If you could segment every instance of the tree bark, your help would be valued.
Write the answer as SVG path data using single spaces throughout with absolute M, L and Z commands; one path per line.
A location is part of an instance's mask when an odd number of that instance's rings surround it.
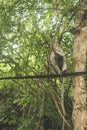
M 79 4 L 76 18 L 75 23 L 75 25 L 73 29 L 73 34 L 75 35 L 75 39 L 73 51 L 73 66 L 74 72 L 77 72 L 86 71 L 86 66 L 87 50 L 87 0 L 80 0 Z M 74 76 L 73 79 L 73 116 L 74 130 L 87 130 L 87 97 L 86 86 L 85 75 L 81 75 L 79 76 Z

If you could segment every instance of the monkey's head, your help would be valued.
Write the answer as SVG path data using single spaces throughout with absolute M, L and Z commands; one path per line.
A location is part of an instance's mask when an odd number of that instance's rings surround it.
M 60 47 L 58 43 L 56 42 L 55 41 L 52 45 L 52 49 L 53 51 L 60 50 Z

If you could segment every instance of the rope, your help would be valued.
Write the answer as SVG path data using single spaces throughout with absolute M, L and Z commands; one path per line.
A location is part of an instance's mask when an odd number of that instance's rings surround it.
M 34 79 L 40 78 L 38 79 L 43 78 L 58 78 L 63 77 L 76 76 L 86 75 L 87 73 L 87 71 L 82 71 L 84 72 L 79 72 L 69 73 L 58 75 L 60 74 L 52 75 L 54 74 L 48 75 L 35 75 L 21 76 L 7 77 L 0 77 L 0 80 L 5 80 L 18 79 L 32 79 L 36 78 Z

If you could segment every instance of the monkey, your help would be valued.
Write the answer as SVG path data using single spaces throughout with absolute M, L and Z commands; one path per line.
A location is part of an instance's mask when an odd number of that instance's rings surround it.
M 54 42 L 51 47 L 52 51 L 51 49 L 50 60 L 50 64 L 53 69 L 54 69 L 54 73 L 59 74 L 65 73 L 67 69 L 66 60 L 65 54 L 64 53 L 62 49 L 57 42 Z
M 52 68 L 51 71 L 53 71 L 54 74 L 61 74 L 66 73 L 67 67 L 66 62 L 66 58 L 64 53 L 62 49 L 57 42 L 53 42 L 55 43 L 52 43 L 50 57 L 50 68 Z M 65 118 L 66 110 L 65 112 L 64 99 L 64 82 L 63 77 L 61 78 L 60 76 L 61 88 L 61 103 L 63 115 Z M 65 122 L 63 119 L 63 122 L 62 129 L 64 129 Z

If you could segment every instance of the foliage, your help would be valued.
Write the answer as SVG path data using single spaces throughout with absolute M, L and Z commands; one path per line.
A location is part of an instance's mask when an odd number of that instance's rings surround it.
M 53 39 L 61 41 L 61 45 L 64 50 L 66 54 L 67 60 L 68 72 L 72 72 L 72 61 L 73 41 L 73 37 L 69 30 L 72 28 L 78 1 L 77 0 L 71 1 L 73 0 L 62 0 L 58 3 L 53 0 L 36 0 L 28 0 L 30 1 L 24 0 L 0 0 L 0 39 L 0 77 L 12 76 L 35 75 L 45 74 L 47 73 L 44 66 L 49 62 L 50 44 Z M 52 90 L 55 90 L 56 94 L 60 99 L 61 95 L 61 84 L 59 83 L 59 79 L 53 80 L 55 79 L 42 79 L 44 80 L 38 79 L 24 79 L 20 80 L 4 80 L 0 81 L 0 102 L 1 106 L 0 111 L 0 128 L 3 130 L 5 129 L 10 130 L 38 130 L 43 128 L 46 130 L 50 129 L 54 130 L 61 129 L 62 123 L 62 118 L 55 105 L 55 103 L 52 97 Z M 65 105 L 67 114 L 66 119 L 70 124 L 70 129 L 66 124 L 66 128 L 71 130 L 72 126 L 71 116 L 72 110 L 72 105 L 71 78 L 64 78 L 65 86 Z M 59 101 L 56 96 L 55 100 Z

